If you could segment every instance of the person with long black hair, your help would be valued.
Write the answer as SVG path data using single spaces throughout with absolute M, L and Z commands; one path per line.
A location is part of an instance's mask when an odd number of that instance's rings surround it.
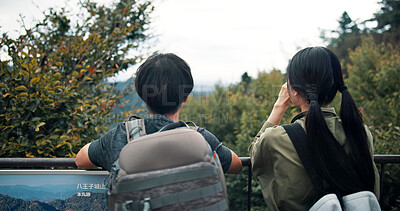
M 362 116 L 355 104 L 349 91 L 344 83 L 340 62 L 337 56 L 327 48 L 321 47 L 309 47 L 300 51 L 291 59 L 287 68 L 288 81 L 282 87 L 271 113 L 252 143 L 249 148 L 252 164 L 253 174 L 260 183 L 264 199 L 269 210 L 308 210 L 322 194 L 333 192 L 343 196 L 361 191 L 372 191 L 379 197 L 379 178 L 377 169 L 373 161 L 373 138 L 367 127 L 363 122 Z M 323 180 L 320 187 L 314 188 L 290 139 L 284 128 L 279 125 L 284 113 L 292 104 L 303 111 L 295 116 L 292 121 L 300 124 L 307 134 L 306 139 L 312 162 L 316 170 Z M 335 109 L 330 106 L 338 91 L 342 96 L 339 116 L 335 115 Z

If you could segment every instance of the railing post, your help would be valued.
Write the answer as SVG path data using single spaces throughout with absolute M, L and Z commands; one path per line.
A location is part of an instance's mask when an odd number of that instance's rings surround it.
M 380 178 L 380 199 L 379 201 L 383 200 L 382 199 L 382 194 L 383 190 L 382 192 L 383 187 L 383 183 L 384 173 L 385 163 L 381 163 Z
M 251 161 L 250 157 L 240 157 L 241 163 L 242 161 L 242 166 L 247 166 L 248 168 L 248 175 L 247 192 L 247 210 L 250 211 L 251 209 L 251 201 L 252 183 L 252 168 Z

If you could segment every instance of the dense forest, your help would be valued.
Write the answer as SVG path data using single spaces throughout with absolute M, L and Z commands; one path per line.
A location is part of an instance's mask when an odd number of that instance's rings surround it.
M 154 8 L 150 1 L 138 1 L 120 0 L 109 8 L 89 1 L 81 2 L 81 20 L 71 22 L 66 9 L 49 9 L 44 19 L 15 39 L 3 34 L 1 38 L 0 49 L 5 49 L 10 58 L 0 61 L 0 131 L 1 157 L 74 157 L 83 145 L 105 133 L 112 124 L 131 115 L 146 112 L 134 99 L 128 96 L 132 89 L 132 84 L 119 84 L 105 83 L 108 78 L 147 57 L 146 53 L 141 53 L 149 36 L 148 31 L 150 15 Z M 375 154 L 400 154 L 400 46 L 400 0 L 382 0 L 379 4 L 381 8 L 370 20 L 354 21 L 349 13 L 338 14 L 338 28 L 321 30 L 321 38 L 341 59 L 347 85 L 374 137 Z M 212 92 L 192 94 L 182 108 L 181 116 L 183 120 L 192 121 L 216 134 L 218 138 L 240 156 L 248 156 L 248 147 L 271 111 L 281 86 L 286 81 L 285 70 L 261 70 L 256 77 L 249 77 L 247 73 L 243 73 L 241 82 L 227 86 L 216 85 Z M 400 165 L 390 165 L 386 168 L 382 204 L 383 210 L 400 210 Z M 231 210 L 245 210 L 246 204 L 247 168 L 240 175 L 226 175 Z M 264 204 L 258 184 L 253 179 L 252 210 L 264 210 Z M 289 123 L 291 118 L 299 111 L 293 107 L 285 115 L 281 123 Z M 67 205 L 56 201 L 50 206 L 57 206 L 63 209 L 76 209 L 80 205 Z M 376 22 L 378 26 L 371 28 L 365 27 L 367 22 Z M 137 51 L 136 57 L 127 57 L 127 51 Z M 339 98 L 334 100 L 333 105 L 338 112 Z M 15 200 L 2 196 L 3 200 Z M 43 205 L 35 201 L 37 206 Z

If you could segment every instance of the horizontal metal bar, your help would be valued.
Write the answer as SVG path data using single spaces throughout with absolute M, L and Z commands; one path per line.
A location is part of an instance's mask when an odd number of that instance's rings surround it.
M 3 175 L 109 175 L 109 172 L 105 170 L 96 170 L 76 169 L 0 169 L 0 176 Z
M 78 168 L 75 164 L 75 158 L 0 158 L 0 168 L 4 168 L 25 167 L 69 167 Z M 376 163 L 382 164 L 391 163 L 400 163 L 400 155 L 374 155 L 374 159 Z M 243 166 L 251 166 L 251 161 L 250 157 L 240 157 Z
M 392 163 L 400 163 L 400 155 L 374 155 L 374 159 L 375 163 L 383 164 Z
M 250 157 L 239 157 L 240 161 L 241 159 L 242 165 L 243 166 L 251 166 L 251 161 Z
M 394 163 L 400 163 L 400 155 L 374 155 L 374 159 L 375 163 L 383 164 Z M 251 165 L 251 161 L 250 157 L 240 157 L 240 159 L 242 163 L 243 166 L 249 166 Z
M 4 168 L 23 167 L 72 167 L 76 168 L 75 162 L 75 158 L 0 158 L 0 168 Z

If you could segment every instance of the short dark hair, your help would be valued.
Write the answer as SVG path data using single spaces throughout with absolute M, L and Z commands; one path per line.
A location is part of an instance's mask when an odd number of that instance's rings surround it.
M 172 53 L 168 53 L 164 54 L 156 54 L 148 58 L 137 70 L 135 82 L 135 87 L 138 94 L 145 103 L 150 112 L 154 114 L 172 114 L 178 111 L 182 103 L 192 91 L 194 84 L 189 65 L 184 60 Z

